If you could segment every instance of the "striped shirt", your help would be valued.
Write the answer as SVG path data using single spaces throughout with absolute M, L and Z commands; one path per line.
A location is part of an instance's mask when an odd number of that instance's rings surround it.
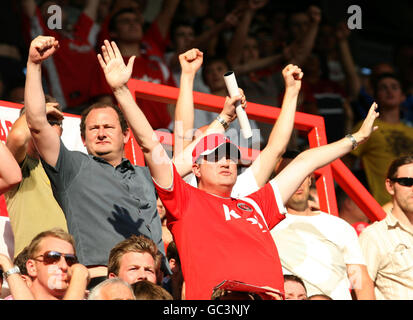
M 385 219 L 370 226 L 363 230 L 359 238 L 363 253 L 365 257 L 369 274 L 375 284 L 375 293 L 377 299 L 397 300 L 409 300 L 413 299 L 413 233 L 408 227 L 404 226 L 389 212 Z

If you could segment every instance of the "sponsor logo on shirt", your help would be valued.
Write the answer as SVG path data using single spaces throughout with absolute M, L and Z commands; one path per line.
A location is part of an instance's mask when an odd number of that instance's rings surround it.
M 258 217 L 254 214 L 248 215 L 248 218 L 243 217 L 233 210 L 230 210 L 228 206 L 224 204 L 223 205 L 224 212 L 225 218 L 225 220 L 228 221 L 235 219 L 244 219 L 254 225 L 257 225 L 262 232 L 267 232 L 267 229 L 263 227 L 263 225 L 259 222 Z M 242 210 L 249 212 L 253 212 L 252 208 L 243 203 L 239 203 L 238 205 L 237 203 L 237 207 L 241 209 L 239 206 L 240 204 L 243 208 Z

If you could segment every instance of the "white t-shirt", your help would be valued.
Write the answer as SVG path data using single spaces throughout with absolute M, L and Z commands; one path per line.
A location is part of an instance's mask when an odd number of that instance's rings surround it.
M 259 190 L 257 183 L 253 174 L 251 167 L 248 167 L 245 171 L 238 175 L 237 180 L 233 188 L 231 193 L 231 197 L 236 198 L 242 198 L 251 194 Z M 192 173 L 183 178 L 186 182 L 195 187 L 197 187 L 197 183 L 195 175 Z
M 365 265 L 365 261 L 360 247 L 355 229 L 343 219 L 320 211 L 316 216 L 303 216 L 286 214 L 286 218 L 271 230 L 272 235 L 277 247 L 283 269 L 284 274 L 293 274 L 301 278 L 305 283 L 308 296 L 323 293 L 335 300 L 351 300 L 350 285 L 347 275 L 346 265 L 352 264 Z

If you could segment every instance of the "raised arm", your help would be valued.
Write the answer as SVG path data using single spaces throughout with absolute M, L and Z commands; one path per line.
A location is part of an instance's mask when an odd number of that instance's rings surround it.
M 1 194 L 7 191 L 11 188 L 21 182 L 22 176 L 20 168 L 18 164 L 10 151 L 4 143 L 0 141 L 0 194 Z
M 135 56 L 130 58 L 126 66 L 116 43 L 105 40 L 102 49 L 102 55 L 98 53 L 98 60 L 104 72 L 107 82 L 111 88 L 128 123 L 137 141 L 143 152 L 146 164 L 147 164 L 153 178 L 161 187 L 166 188 L 171 187 L 173 180 L 172 181 L 171 161 L 166 152 L 159 141 L 153 129 L 146 118 L 144 114 L 138 106 L 135 100 L 127 87 L 127 83 L 131 77 Z
M 261 187 L 266 184 L 280 158 L 285 151 L 289 142 L 294 125 L 294 118 L 297 104 L 297 100 L 301 85 L 303 74 L 299 67 L 290 64 L 284 68 L 282 72 L 285 84 L 285 92 L 279 117 L 274 125 L 265 148 L 261 151 L 259 156 L 254 161 L 251 166 L 255 178 L 258 186 Z
M 51 166 L 55 166 L 58 158 L 60 147 L 60 138 L 56 130 L 49 124 L 47 119 L 45 98 L 42 85 L 41 70 L 41 64 L 58 49 L 59 44 L 54 37 L 37 36 L 31 43 L 28 56 L 25 92 L 26 120 L 36 147 L 42 159 Z
M 175 110 L 174 137 L 174 156 L 182 152 L 183 150 L 192 140 L 194 125 L 194 114 L 193 91 L 193 84 L 196 73 L 202 65 L 203 59 L 203 53 L 197 49 L 191 49 L 184 53 L 179 55 L 179 61 L 182 69 L 179 94 Z
M 30 290 L 21 276 L 20 273 L 14 273 L 9 275 L 7 279 L 8 284 L 12 295 L 14 300 L 34 300 L 34 297 Z M 6 272 L 13 268 L 14 266 L 13 262 L 6 255 L 0 254 L 0 272 Z
M 283 203 L 286 203 L 307 176 L 316 170 L 345 155 L 358 145 L 363 143 L 370 137 L 371 133 L 377 129 L 374 125 L 374 121 L 380 115 L 376 112 L 377 104 L 373 103 L 368 114 L 359 130 L 351 136 L 356 140 L 354 141 L 347 137 L 332 143 L 319 147 L 306 150 L 299 155 L 273 179 L 277 184 L 280 191 Z

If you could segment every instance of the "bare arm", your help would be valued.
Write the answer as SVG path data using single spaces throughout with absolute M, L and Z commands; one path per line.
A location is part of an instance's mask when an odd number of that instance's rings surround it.
M 64 296 L 63 300 L 81 300 L 85 299 L 85 295 L 87 286 L 90 280 L 89 270 L 83 265 L 78 263 L 71 266 L 69 273 L 70 277 L 70 281 L 69 286 Z
M 0 195 L 16 185 L 21 181 L 22 177 L 21 170 L 18 164 L 10 151 L 4 143 L 0 141 Z
M 338 41 L 338 45 L 344 69 L 346 73 L 347 77 L 347 81 L 349 88 L 350 98 L 354 100 L 358 97 L 361 87 L 361 81 L 356 69 L 353 58 L 348 41 L 348 38 L 350 34 L 350 30 L 348 28 L 345 24 L 340 24 L 337 29 L 336 34 Z
M 156 21 L 158 25 L 159 30 L 163 38 L 165 38 L 168 34 L 172 20 L 175 14 L 177 8 L 179 4 L 180 0 L 164 0 L 162 6 L 162 8 L 159 14 L 156 19 Z
M 310 6 L 308 10 L 308 14 L 310 18 L 310 26 L 308 31 L 306 35 L 301 39 L 292 44 L 291 48 L 293 57 L 290 61 L 290 63 L 301 65 L 305 62 L 307 58 L 312 52 L 319 28 L 319 24 L 321 20 L 321 11 L 318 7 L 314 6 Z
M 375 300 L 374 284 L 369 275 L 367 269 L 366 265 L 357 265 L 351 264 L 347 266 L 347 272 L 350 282 L 358 300 Z
M 171 186 L 173 181 L 172 179 L 171 162 L 166 152 L 159 141 L 153 129 L 133 97 L 127 86 L 127 83 L 131 77 L 135 56 L 131 57 L 126 67 L 121 54 L 116 44 L 105 40 L 102 50 L 102 55 L 98 54 L 98 60 L 104 72 L 107 81 L 112 90 L 127 121 L 137 141 L 143 152 L 146 164 L 147 164 L 154 180 L 163 188 L 167 188 Z
M 60 147 L 60 139 L 57 133 L 47 121 L 45 97 L 42 86 L 41 71 L 41 63 L 55 52 L 58 47 L 58 42 L 52 37 L 39 36 L 32 41 L 30 47 L 27 68 L 25 91 L 26 120 L 36 146 L 41 158 L 47 162 L 50 166 L 55 166 L 58 158 Z
M 179 54 L 179 59 L 181 67 L 181 77 L 179 94 L 175 110 L 174 139 L 175 137 L 174 150 L 174 156 L 182 152 L 183 149 L 192 141 L 194 122 L 193 84 L 196 73 L 202 65 L 203 59 L 203 53 L 197 49 L 192 49 L 180 55 Z
M 86 3 L 85 8 L 84 6 L 83 13 L 85 14 L 94 21 L 98 20 L 97 19 L 97 12 L 100 0 L 87 0 Z
M 298 156 L 288 165 L 273 179 L 277 184 L 280 191 L 283 203 L 286 203 L 307 176 L 316 170 L 343 156 L 352 150 L 352 143 L 349 138 L 344 138 L 337 141 L 320 147 L 309 149 L 303 152 Z M 359 144 L 364 143 L 377 128 L 373 126 L 375 120 L 379 115 L 376 111 L 377 107 L 377 103 L 373 103 L 366 118 L 365 119 L 361 127 L 353 136 Z
M 26 284 L 26 283 L 18 273 L 10 275 L 7 279 L 8 284 L 12 295 L 15 300 L 34 300 L 34 297 L 30 290 Z M 6 256 L 0 253 L 0 272 L 6 272 L 14 266 L 11 260 Z
M 19 117 L 13 124 L 11 130 L 8 135 L 6 144 L 10 151 L 13 155 L 17 162 L 17 163 L 21 164 L 26 157 L 28 144 L 31 138 L 31 134 L 29 129 L 27 125 L 26 117 L 25 113 Z
M 258 186 L 261 187 L 266 184 L 280 158 L 285 151 L 289 142 L 294 125 L 294 119 L 297 103 L 298 96 L 301 86 L 301 82 L 303 75 L 301 69 L 293 65 L 289 65 L 282 70 L 286 88 L 280 115 L 273 127 L 266 147 L 261 151 L 259 156 L 254 161 L 251 166 L 252 171 L 256 180 Z

